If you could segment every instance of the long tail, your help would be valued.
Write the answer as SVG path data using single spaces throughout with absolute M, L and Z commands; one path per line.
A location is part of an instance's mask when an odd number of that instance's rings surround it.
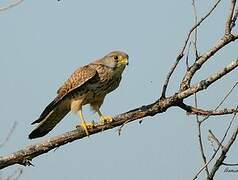
M 46 113 L 46 111 L 43 111 L 44 115 L 45 116 L 41 116 L 39 119 L 31 124 L 38 123 L 40 124 L 29 134 L 29 139 L 32 139 L 41 137 L 45 135 L 51 131 L 67 114 L 70 110 L 70 105 L 69 101 L 61 101 L 60 103 L 56 103 L 53 101 L 45 108 L 52 109 Z

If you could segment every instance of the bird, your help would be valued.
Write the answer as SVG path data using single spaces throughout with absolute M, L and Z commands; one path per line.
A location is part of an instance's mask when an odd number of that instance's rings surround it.
M 87 122 L 84 118 L 82 110 L 82 106 L 89 104 L 94 111 L 99 115 L 99 124 L 105 124 L 110 122 L 114 119 L 110 116 L 105 115 L 99 110 L 104 101 L 106 95 L 113 91 L 118 87 L 120 83 L 122 78 L 122 74 L 125 68 L 129 63 L 129 56 L 125 53 L 121 51 L 112 51 L 101 58 L 93 61 L 85 66 L 79 68 L 64 82 L 62 86 L 58 89 L 57 94 L 53 101 L 49 103 L 40 115 L 38 119 L 30 124 L 39 124 L 29 135 L 29 139 L 38 138 L 44 136 L 50 132 L 70 111 L 75 113 L 79 115 L 80 120 L 80 124 L 75 127 L 82 127 L 86 135 L 89 136 L 89 129 L 93 128 L 94 124 L 91 122 Z

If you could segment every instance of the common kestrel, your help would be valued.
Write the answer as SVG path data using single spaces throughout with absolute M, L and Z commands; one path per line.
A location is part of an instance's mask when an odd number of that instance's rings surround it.
M 41 114 L 39 118 L 31 124 L 40 123 L 29 135 L 30 139 L 41 137 L 45 135 L 53 129 L 66 115 L 70 110 L 78 114 L 81 120 L 81 127 L 86 131 L 84 132 L 89 136 L 88 129 L 92 127 L 92 123 L 86 122 L 84 119 L 82 111 L 82 105 L 90 104 L 93 110 L 97 112 L 100 118 L 100 123 L 104 124 L 113 119 L 109 116 L 105 116 L 101 113 L 100 108 L 103 103 L 105 96 L 109 93 L 114 90 L 118 87 L 121 80 L 122 73 L 128 63 L 128 56 L 126 53 L 118 51 L 113 51 L 102 58 L 82 67 L 78 68 L 62 86 L 58 89 L 56 98 L 47 106 Z

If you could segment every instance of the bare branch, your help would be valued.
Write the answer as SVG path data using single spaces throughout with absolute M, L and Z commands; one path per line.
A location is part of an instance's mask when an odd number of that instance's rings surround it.
M 233 17 L 231 25 L 231 29 L 235 27 L 238 16 L 238 7 L 237 7 L 234 13 L 234 17 Z
M 220 143 L 217 137 L 216 139 L 216 137 L 212 131 L 211 130 L 207 131 L 209 132 L 209 136 L 215 141 L 217 145 L 221 147 L 223 149 L 224 148 L 221 142 Z
M 227 153 L 234 142 L 237 136 L 238 130 L 238 126 L 237 126 L 231 137 L 226 146 L 223 146 L 221 154 L 214 165 L 209 175 L 208 179 L 213 179 L 214 176 L 216 172 L 220 167 L 223 163 L 224 159 L 225 161 L 226 155 Z M 223 143 L 228 134 L 228 133 L 237 114 L 238 113 L 234 113 L 234 114 L 231 121 L 230 122 L 227 129 L 226 130 L 226 131 L 220 143 L 221 144 Z M 218 150 L 221 147 L 220 144 Z M 238 110 L 238 105 L 236 109 Z
M 188 115 L 192 115 L 205 116 L 205 117 L 208 116 L 216 116 L 225 115 L 232 114 L 238 111 L 235 108 L 231 109 L 227 109 L 227 108 L 220 110 L 205 110 L 198 108 L 197 108 L 187 105 L 183 103 L 182 103 L 178 106 L 181 108 L 185 110 L 186 111 Z
M 9 132 L 5 139 L 4 139 L 2 143 L 0 143 L 0 148 L 2 148 L 9 140 L 11 136 L 16 128 L 17 124 L 17 121 L 15 121 L 12 126 L 12 127 Z
M 188 71 L 189 67 L 189 54 L 191 45 L 191 41 L 188 46 L 188 48 L 186 58 L 186 68 Z
M 222 165 L 227 166 L 238 166 L 238 164 L 225 163 L 222 163 Z
M 227 156 L 226 155 L 230 148 L 234 142 L 237 136 L 238 132 L 238 128 L 237 126 L 235 130 L 232 135 L 232 136 L 226 146 L 224 146 L 224 147 L 221 154 L 214 165 L 210 173 L 209 178 L 209 179 L 213 179 L 214 176 L 217 171 L 223 163 L 223 162 Z
M 180 107 L 188 112 L 186 113 L 195 114 L 197 119 L 198 137 L 201 153 L 203 160 L 203 166 L 194 177 L 194 180 L 205 168 L 208 178 L 209 179 L 213 179 L 214 175 L 221 165 L 227 165 L 224 162 L 226 155 L 236 138 L 238 131 L 238 126 L 226 146 L 223 140 L 227 139 L 227 135 L 230 130 L 236 114 L 238 111 L 238 107 L 235 109 L 226 109 L 218 110 L 218 109 L 238 83 L 238 81 L 230 92 L 225 97 L 214 110 L 205 110 L 197 108 L 197 100 L 196 93 L 204 90 L 212 84 L 226 75 L 238 67 L 238 57 L 232 62 L 221 70 L 211 75 L 205 79 L 195 84 L 190 85 L 191 81 L 195 74 L 211 57 L 228 44 L 238 39 L 238 34 L 231 34 L 231 31 L 235 24 L 238 14 L 236 7 L 236 0 L 231 0 L 231 8 L 230 8 L 226 23 L 225 35 L 207 51 L 200 56 L 199 57 L 197 46 L 197 36 L 198 28 L 206 18 L 208 18 L 222 0 L 215 1 L 216 2 L 208 13 L 198 21 L 195 0 L 192 0 L 193 4 L 195 22 L 193 27 L 189 31 L 184 44 L 173 65 L 168 73 L 164 83 L 161 95 L 161 98 L 151 104 L 140 107 L 114 117 L 113 122 L 103 125 L 96 125 L 91 129 L 89 130 L 89 134 L 92 135 L 102 131 L 114 128 L 119 126 L 118 132 L 120 133 L 122 128 L 128 123 L 149 116 L 153 116 L 159 113 L 163 113 L 169 108 L 173 106 Z M 83 129 L 78 129 L 50 138 L 42 142 L 28 146 L 18 151 L 5 156 L 0 156 L 0 169 L 16 164 L 20 164 L 25 166 L 32 165 L 31 161 L 35 158 L 54 149 L 66 144 L 82 138 L 87 137 Z M 209 117 L 212 115 L 221 115 L 230 114 L 235 113 L 221 141 L 210 131 L 209 132 L 212 138 L 217 144 L 218 146 L 210 159 L 207 158 L 204 150 L 203 143 L 202 123 Z M 166 91 L 171 77 L 182 58 L 187 50 L 188 53 L 186 58 L 187 70 L 180 85 L 180 90 L 173 95 L 166 98 Z M 194 42 L 195 56 L 195 60 L 191 67 L 188 61 L 189 56 L 190 46 Z M 183 103 L 183 99 L 195 94 L 195 107 L 190 106 Z M 24 1 L 22 0 L 18 0 L 13 4 L 11 4 L 5 7 L 0 7 L 0 11 L 9 9 Z M 209 172 L 210 162 L 213 162 L 219 151 L 221 154 L 216 161 L 215 165 L 212 167 L 211 172 Z M 12 133 L 7 137 L 3 144 L 7 142 Z M 199 120 L 199 116 L 205 116 L 204 120 Z M 191 38 L 192 34 L 195 37 Z
M 197 60 L 199 55 L 198 55 L 197 40 L 198 28 L 195 28 L 194 37 L 194 42 L 193 42 L 195 53 L 196 60 Z M 198 20 L 197 14 L 197 10 L 195 0 L 192 0 L 193 9 L 194 15 L 194 19 L 196 25 Z
M 201 81 L 200 82 L 193 85 L 188 89 L 185 90 L 177 94 L 177 95 L 179 99 L 183 99 L 195 93 L 205 89 L 209 87 L 212 84 L 221 78 L 225 75 L 233 70 L 238 67 L 238 57 L 237 59 L 231 62 L 231 63 L 221 70 L 210 76 L 206 79 Z
M 176 106 L 181 103 L 180 101 L 189 96 L 190 96 L 196 92 L 206 89 L 210 85 L 234 69 L 238 66 L 238 59 L 230 64 L 221 71 L 218 72 L 206 79 L 192 86 L 188 89 L 184 91 L 162 100 L 159 100 L 152 104 L 135 109 L 128 112 L 120 115 L 114 118 L 114 121 L 108 124 L 101 126 L 102 125 L 97 126 L 88 133 L 94 134 L 103 130 L 110 129 L 115 127 L 120 126 L 127 121 L 129 122 L 148 116 L 154 116 L 155 114 L 165 112 L 168 108 L 172 106 Z M 80 139 L 86 136 L 85 132 L 83 130 L 79 131 L 80 130 L 75 130 L 66 133 L 62 135 L 57 136 L 39 144 L 30 146 L 24 149 L 12 154 L 8 156 L 0 157 L 0 169 L 17 163 L 24 165 L 29 165 L 30 160 L 55 148 L 73 141 L 77 139 Z
M 173 65 L 169 71 L 166 77 L 163 87 L 161 95 L 161 99 L 165 98 L 166 96 L 166 92 L 168 85 L 168 84 L 173 73 L 180 61 L 183 57 L 184 56 L 184 52 L 186 48 L 188 42 L 194 30 L 199 27 L 204 20 L 211 15 L 211 14 L 215 9 L 221 1 L 222 0 L 218 0 L 211 9 L 205 16 L 200 19 L 200 21 L 191 28 L 188 34 L 183 47 L 176 59 L 175 63 Z
M 31 160 L 36 157 L 62 145 L 69 143 L 78 139 L 83 139 L 81 138 L 87 137 L 84 130 L 82 129 L 79 129 L 71 131 L 58 136 L 50 138 L 47 140 L 37 144 L 33 145 L 31 145 L 23 149 L 9 155 L 0 157 L 0 169 L 2 169 L 8 166 L 10 166 L 14 164 L 29 165 L 31 164 Z M 112 128 L 123 125 L 125 122 L 129 122 L 128 123 L 146 116 L 153 116 L 158 113 L 166 111 L 167 108 L 173 105 L 173 104 L 176 100 L 176 97 L 172 97 L 166 99 L 162 101 L 159 101 L 155 103 L 135 109 L 123 114 L 116 116 L 113 120 L 113 122 L 103 125 L 98 125 L 96 126 L 92 129 L 90 129 L 89 134 L 91 135 L 102 131 L 103 130 L 111 129 Z
M 232 26 L 232 22 L 235 8 L 236 2 L 236 0 L 231 0 L 230 5 L 230 9 L 228 14 L 226 23 L 225 28 L 225 34 L 230 34 L 231 32 Z
M 183 47 L 181 51 L 177 57 L 177 59 L 181 59 L 184 55 L 184 50 L 185 52 L 186 47 L 191 35 L 196 28 L 200 26 L 203 21 L 211 15 L 211 14 L 216 8 L 221 1 L 222 0 L 218 0 L 213 6 L 209 12 L 203 17 L 198 21 L 198 23 L 193 26 L 190 30 L 188 34 Z
M 222 139 L 218 145 L 218 147 L 213 154 L 209 161 L 207 161 L 207 162 L 196 174 L 193 179 L 193 180 L 197 179 L 197 178 L 199 175 L 205 168 L 206 167 L 210 164 L 217 154 L 221 147 L 223 147 L 222 150 L 223 153 L 223 150 L 227 147 L 221 146 L 225 139 L 227 135 L 229 130 L 230 130 L 232 124 L 236 116 L 236 113 L 235 113 L 227 128 L 225 133 Z M 215 172 L 214 170 L 215 164 L 212 170 L 214 172 L 210 172 L 208 178 L 206 179 L 211 180 L 214 176 L 215 174 L 218 169 L 217 168 Z M 231 143 L 230 147 L 232 145 Z M 210 175 L 214 174 L 213 175 L 213 176 Z M 238 105 L 237 108 L 238 110 Z M 237 130 L 238 132 L 238 127 Z M 222 162 L 223 164 L 223 161 Z
M 23 172 L 23 168 L 19 168 L 15 170 L 12 175 L 11 175 L 7 177 L 3 179 L 5 180 L 18 180 L 22 174 Z
M 25 0 L 15 0 L 15 1 L 5 6 L 0 7 L 0 11 L 4 11 L 14 7 L 18 5 L 24 1 Z
M 206 164 L 204 164 L 204 165 L 195 175 L 193 178 L 193 180 L 196 180 L 197 178 L 200 174 L 211 162 L 215 157 L 219 150 L 219 147 L 213 154 L 209 161 L 208 160 Z
M 203 64 L 207 61 L 217 52 L 231 42 L 236 40 L 238 37 L 232 36 L 234 35 L 228 34 L 230 35 L 226 35 L 219 40 L 209 51 L 201 55 L 198 59 L 190 68 L 187 72 L 186 72 L 181 84 L 180 89 L 183 90 L 184 90 L 190 87 L 190 83 L 195 73 L 201 68 Z
M 207 162 L 204 150 L 202 139 L 202 135 L 201 126 L 202 124 L 199 120 L 198 116 L 196 115 L 197 122 L 198 134 L 198 138 L 200 150 L 203 161 L 205 166 L 205 171 L 206 169 L 207 176 L 209 176 L 209 171 L 207 165 L 206 167 Z M 195 92 L 195 105 L 197 108 L 197 97 Z

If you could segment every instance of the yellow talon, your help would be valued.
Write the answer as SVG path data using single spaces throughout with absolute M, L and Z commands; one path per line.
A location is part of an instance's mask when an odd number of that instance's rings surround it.
M 104 116 L 98 108 L 97 110 L 96 110 L 100 118 L 99 123 L 100 125 L 104 125 L 104 124 L 112 122 L 113 120 L 112 116 L 105 115 Z
M 83 129 L 85 132 L 88 137 L 89 135 L 88 129 L 93 129 L 94 125 L 95 127 L 94 123 L 88 122 L 85 121 L 82 113 L 82 110 L 79 110 L 79 115 L 81 120 L 81 124 L 76 126 L 76 128 L 81 128 L 79 127 L 83 128 Z
M 112 116 L 101 115 L 100 118 L 100 123 L 101 125 L 112 122 L 113 120 Z
M 77 125 L 76 128 L 80 128 L 79 127 L 83 128 L 87 136 L 89 136 L 89 132 L 88 131 L 89 129 L 93 129 L 94 125 L 93 123 L 84 121 L 81 121 L 81 125 Z

